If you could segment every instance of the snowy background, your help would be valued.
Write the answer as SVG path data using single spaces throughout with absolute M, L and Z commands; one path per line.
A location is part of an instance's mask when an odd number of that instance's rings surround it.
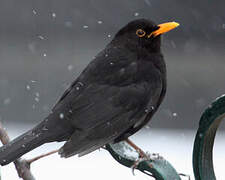
M 99 51 L 104 48 L 118 30 L 130 21 L 139 18 L 149 18 L 158 23 L 170 21 L 176 21 L 180 23 L 179 28 L 170 32 L 163 37 L 163 49 L 168 71 L 168 90 L 165 100 L 147 128 L 134 137 L 136 143 L 151 152 L 159 153 L 171 162 L 179 172 L 192 174 L 191 163 L 191 157 L 194 135 L 196 131 L 201 114 L 211 101 L 225 92 L 224 76 L 225 72 L 225 1 L 193 0 L 187 1 L 173 0 L 169 1 L 153 0 L 120 0 L 108 1 L 100 0 L 96 1 L 92 0 L 66 0 L 62 1 L 42 0 L 37 1 L 33 0 L 10 0 L 6 1 L 0 0 L 0 119 L 9 132 L 12 138 L 19 135 L 47 116 L 54 104 L 68 86 Z M 112 179 L 118 178 L 149 179 L 148 177 L 137 172 L 138 175 L 133 177 L 130 170 L 117 164 L 105 151 L 101 150 L 82 158 L 73 157 L 67 160 L 61 159 L 56 155 L 47 158 L 34 163 L 32 169 L 37 179 L 44 179 L 48 177 L 73 179 L 78 177 L 86 179 L 102 179 L 107 175 Z M 225 123 L 222 123 L 221 131 L 216 138 L 215 155 L 215 169 L 217 173 L 218 179 L 222 179 L 223 170 L 221 164 L 225 158 L 223 154 L 225 146 L 223 144 Z M 16 173 L 13 167 L 10 165 L 2 168 L 3 180 L 8 179 L 12 180 L 17 179 Z M 27 158 L 61 146 L 56 144 L 51 144 L 42 147 L 26 155 Z
M 132 170 L 123 166 L 116 162 L 108 152 L 104 150 L 98 150 L 80 158 L 76 156 L 67 159 L 61 158 L 56 154 L 49 156 L 35 162 L 31 166 L 31 170 L 36 179 L 39 180 L 51 179 L 58 180 L 65 179 L 69 180 L 76 179 L 104 179 L 106 178 L 110 180 L 120 179 L 141 180 L 149 180 L 154 179 L 135 170 L 135 176 L 132 175 Z M 192 153 L 195 131 L 191 130 L 165 129 L 150 129 L 145 128 L 141 131 L 134 135 L 131 139 L 144 150 L 153 153 L 158 153 L 171 163 L 177 171 L 179 173 L 187 174 L 191 176 L 191 180 L 194 180 L 192 168 Z M 219 131 L 215 140 L 215 146 L 213 154 L 214 156 L 214 167 L 217 179 L 220 180 L 224 179 L 224 169 L 225 155 L 224 157 L 225 148 L 224 144 L 225 134 L 223 131 Z M 28 159 L 47 152 L 57 149 L 62 146 L 63 143 L 50 143 L 42 146 L 23 156 Z M 13 162 L 9 165 L 1 167 L 2 179 L 5 180 L 17 180 L 18 178 Z M 30 126 L 19 126 L 15 130 L 15 126 L 11 125 L 7 127 L 7 129 L 12 137 L 17 136 L 26 130 L 32 127 Z M 183 178 L 183 180 L 187 180 L 187 178 Z

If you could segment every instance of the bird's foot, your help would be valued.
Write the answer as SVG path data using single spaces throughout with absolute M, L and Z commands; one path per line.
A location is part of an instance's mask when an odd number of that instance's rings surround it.
M 164 158 L 157 153 L 155 153 L 149 154 L 151 153 L 147 152 L 143 154 L 145 155 L 141 157 L 141 155 L 134 163 L 132 167 L 131 165 L 132 174 L 135 175 L 134 172 L 134 170 L 138 168 L 139 164 L 144 161 L 148 161 L 149 162 L 148 165 L 150 168 L 154 168 L 150 162 L 160 159 L 162 159 Z M 147 175 L 152 176 L 151 174 L 147 173 L 146 173 Z
M 126 139 L 128 140 L 124 140 L 133 148 L 134 148 L 139 155 L 140 160 L 141 159 L 144 158 L 148 158 L 148 155 L 140 148 L 131 141 L 132 140 Z
M 132 173 L 134 175 L 135 175 L 134 170 L 137 169 L 138 166 L 141 162 L 151 160 L 150 157 L 144 156 L 146 157 L 139 157 L 134 163 L 131 167 Z M 152 168 L 152 167 L 151 166 L 151 168 Z
M 131 166 L 133 176 L 134 174 L 135 176 L 134 172 L 135 168 L 136 170 L 138 166 L 142 161 L 150 161 L 154 159 L 155 157 L 152 159 L 152 155 L 154 155 L 146 152 L 145 152 L 131 141 L 132 140 L 127 139 L 126 142 L 133 148 L 134 148 L 139 155 L 138 159 L 134 162 L 133 166 Z

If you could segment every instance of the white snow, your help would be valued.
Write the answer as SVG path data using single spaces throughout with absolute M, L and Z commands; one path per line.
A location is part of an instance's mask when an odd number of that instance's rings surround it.
M 73 65 L 68 65 L 67 69 L 70 71 L 73 69 Z
M 3 104 L 5 105 L 9 105 L 11 101 L 12 100 L 8 97 L 9 98 L 4 99 Z
M 52 17 L 55 18 L 56 18 L 56 13 L 52 13 Z
M 137 171 L 135 171 L 135 176 L 133 176 L 131 170 L 128 168 L 124 167 L 114 160 L 108 152 L 104 150 L 96 151 L 80 158 L 74 156 L 67 159 L 60 158 L 59 155 L 55 154 L 39 160 L 31 165 L 31 169 L 36 179 L 40 180 L 51 179 L 57 180 L 66 179 L 104 179 L 106 176 L 108 180 L 122 179 L 137 180 L 143 179 L 144 180 L 151 180 L 152 178 Z M 177 130 L 151 129 L 146 130 L 142 130 L 142 132 L 132 136 L 131 140 L 133 141 L 144 150 L 153 153 L 158 153 L 171 163 L 176 168 L 177 172 L 191 175 L 191 179 L 194 180 L 192 168 L 192 153 L 195 131 L 191 130 Z M 219 132 L 216 138 L 214 152 L 214 166 L 217 179 L 224 179 L 224 168 L 225 154 L 224 156 L 225 149 L 224 142 L 225 136 L 225 132 Z M 63 145 L 63 143 L 52 143 L 50 144 L 46 144 L 23 156 L 28 159 L 49 151 L 57 149 Z M 18 178 L 15 168 L 13 164 L 10 164 L 1 168 L 2 180 L 17 180 Z M 6 126 L 10 136 L 13 137 L 20 135 L 26 130 L 30 129 L 33 126 L 26 127 L 18 126 L 12 125 L 13 126 Z
M 32 10 L 33 14 L 36 15 L 37 14 L 36 10 Z
M 136 12 L 134 14 L 135 17 L 139 16 L 139 14 L 140 13 Z
M 45 38 L 43 36 L 39 35 L 38 37 L 39 39 L 44 40 Z
M 27 85 L 26 88 L 28 90 L 30 90 L 31 89 L 29 85 Z
M 177 116 L 177 113 L 174 112 L 172 115 L 175 117 Z
M 102 24 L 104 22 L 100 20 L 99 19 L 98 24 Z
M 61 112 L 59 116 L 61 120 L 62 119 L 64 118 L 64 114 L 62 113 Z
M 35 101 L 38 102 L 39 102 L 39 98 L 37 97 L 35 97 Z

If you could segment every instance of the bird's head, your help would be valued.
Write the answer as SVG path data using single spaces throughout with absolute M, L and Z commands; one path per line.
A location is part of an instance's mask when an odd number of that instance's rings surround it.
M 121 42 L 125 43 L 128 48 L 145 48 L 150 52 L 155 52 L 160 51 L 160 35 L 165 33 L 179 26 L 179 24 L 175 22 L 171 22 L 160 24 L 158 25 L 151 21 L 146 19 L 140 19 L 129 22 L 126 26 L 119 30 L 117 34 L 115 36 L 114 40 L 118 42 Z

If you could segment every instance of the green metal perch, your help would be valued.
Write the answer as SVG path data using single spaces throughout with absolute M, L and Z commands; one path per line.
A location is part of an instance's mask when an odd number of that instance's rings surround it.
M 225 116 L 225 94 L 215 100 L 204 112 L 201 117 L 198 130 L 195 139 L 194 147 L 193 152 L 193 169 L 196 180 L 216 180 L 216 179 L 213 167 L 213 161 L 212 154 L 215 136 L 219 125 L 222 120 Z M 121 164 L 127 167 L 137 169 L 142 172 L 151 176 L 158 180 L 182 180 L 178 174 L 171 164 L 160 156 L 152 157 L 149 159 L 144 159 L 138 162 L 137 166 L 134 166 L 135 162 L 136 164 L 139 156 L 138 152 L 125 142 L 121 142 L 116 144 L 110 144 L 106 145 L 106 149 L 110 152 L 114 159 L 118 161 Z
M 194 147 L 193 152 L 193 169 L 196 180 L 216 180 L 216 179 L 213 166 L 213 155 L 212 155 L 215 136 L 218 128 L 222 120 L 225 116 L 225 95 L 222 95 L 222 96 L 216 99 L 205 111 L 202 115 L 201 120 L 200 118 L 199 126 L 195 139 Z
M 139 157 L 139 153 L 128 144 L 129 143 L 123 142 L 119 142 L 121 143 L 106 145 L 106 149 L 110 152 L 114 159 L 118 161 L 121 164 L 130 168 L 134 168 L 139 170 L 144 173 L 149 175 L 152 176 L 158 180 L 181 180 L 180 177 L 176 171 L 169 162 L 165 160 L 165 159 L 158 155 L 151 155 L 149 159 L 145 159 L 138 161 Z M 133 165 L 138 164 L 135 166 Z

